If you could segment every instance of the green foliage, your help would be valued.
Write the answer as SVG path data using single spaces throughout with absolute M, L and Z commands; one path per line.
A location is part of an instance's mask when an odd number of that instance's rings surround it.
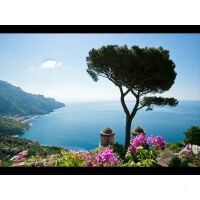
M 98 163 L 103 157 L 102 151 L 106 149 L 94 149 L 88 152 L 80 151 L 70 151 L 56 147 L 41 146 L 36 142 L 20 138 L 16 138 L 8 136 L 0 136 L 0 166 L 8 167 L 12 166 L 13 162 L 9 160 L 14 156 L 16 156 L 20 151 L 28 150 L 28 154 L 25 160 L 25 166 L 30 167 L 89 167 L 97 167 L 100 165 L 96 162 L 99 159 Z M 125 148 L 121 145 L 117 143 L 112 145 L 111 147 L 116 158 L 119 157 L 117 166 L 122 167 L 158 167 L 157 156 L 162 152 L 169 148 L 173 148 L 177 151 L 176 147 L 182 149 L 183 145 L 181 142 L 170 145 L 167 146 L 165 150 L 158 150 L 154 148 L 150 147 L 147 149 L 141 146 L 137 147 L 134 152 L 126 152 Z M 190 156 L 186 156 L 188 155 L 183 153 L 175 157 L 171 160 L 170 167 L 200 167 L 200 161 L 199 157 L 193 154 L 189 150 Z M 90 160 L 92 162 L 92 166 L 88 165 Z M 109 154 L 104 154 L 105 159 Z M 104 167 L 109 165 L 105 164 Z M 126 154 L 124 157 L 124 152 Z
M 18 121 L 10 119 L 0 117 L 0 134 L 3 134 L 14 135 L 22 133 L 28 128 L 28 124 L 22 123 Z
M 0 167 L 11 167 L 12 166 L 12 162 L 4 158 L 5 159 L 2 159 L 0 163 Z
M 111 147 L 113 150 L 113 152 L 117 154 L 120 158 L 120 159 L 124 160 L 125 159 L 126 151 L 126 150 L 123 145 L 118 143 L 115 143 L 111 145 Z
M 176 157 L 173 157 L 169 165 L 169 167 L 181 167 L 182 165 L 181 159 L 179 157 L 175 156 Z
M 1 165 L 7 165 L 7 164 L 11 165 L 10 159 L 14 156 L 18 154 L 20 152 L 28 149 L 28 158 L 30 158 L 32 156 L 39 156 L 43 158 L 45 158 L 50 155 L 59 153 L 61 148 L 57 147 L 53 147 L 43 146 L 40 145 L 36 142 L 29 140 L 21 138 L 12 137 L 10 136 L 0 135 L 0 155 Z
M 42 157 L 38 155 L 32 155 L 32 156 L 24 161 L 25 165 L 25 167 L 45 167 L 46 165 L 46 163 Z
M 175 65 L 169 57 L 169 51 L 162 48 L 163 47 L 155 48 L 141 48 L 137 46 L 133 46 L 129 49 L 126 45 L 124 46 L 112 45 L 108 45 L 102 47 L 98 49 L 93 49 L 89 52 L 89 56 L 86 58 L 88 67 L 87 71 L 94 81 L 98 81 L 98 76 L 103 76 L 113 81 L 116 85 L 124 86 L 128 88 L 132 88 L 142 92 L 143 91 L 159 92 L 161 93 L 170 89 L 173 84 L 176 77 L 176 72 L 174 71 Z
M 33 115 L 37 115 L 46 114 L 53 111 L 53 110 L 64 106 L 64 104 L 56 101 L 54 99 L 50 98 L 45 98 L 44 96 L 40 95 L 35 95 L 28 93 L 25 92 L 18 87 L 16 87 L 4 81 L 0 81 L 0 115 L 16 115 L 20 116 Z
M 200 167 L 200 157 L 197 156 L 193 156 L 191 161 L 188 163 L 188 167 Z
M 172 151 L 176 153 L 179 153 L 184 147 L 183 142 L 177 142 L 175 143 L 167 143 L 165 149 L 168 150 Z
M 79 155 L 74 153 L 68 152 L 64 151 L 66 150 L 61 150 L 60 154 L 59 154 L 53 158 L 52 162 L 52 166 L 61 167 L 85 167 L 86 163 L 87 163 L 87 159 L 83 157 L 82 156 L 80 160 L 79 157 Z
M 147 106 L 147 111 L 149 110 L 153 110 L 153 106 L 152 108 L 153 105 L 162 106 L 167 106 L 165 105 L 171 106 L 175 106 L 179 103 L 178 102 L 175 98 L 166 98 L 151 96 L 153 97 L 144 97 L 141 103 L 142 107 Z
M 126 149 L 130 143 L 130 135 L 131 123 L 137 112 L 139 110 L 146 106 L 147 106 L 147 110 L 152 110 L 152 105 L 162 105 L 176 106 L 179 102 L 174 98 L 150 97 L 146 97 L 147 94 L 154 93 L 162 93 L 169 90 L 174 83 L 176 77 L 175 66 L 174 62 L 170 58 L 169 51 L 162 48 L 162 47 L 157 48 L 153 48 L 144 47 L 146 48 L 141 48 L 137 46 L 133 46 L 129 49 L 125 44 L 124 46 L 112 45 L 108 45 L 97 49 L 93 49 L 89 51 L 89 55 L 86 59 L 88 68 L 87 67 L 87 71 L 94 81 L 98 81 L 98 77 L 102 77 L 106 78 L 115 84 L 119 89 L 121 94 L 120 99 L 123 109 L 126 115 L 125 138 L 125 145 Z M 126 104 L 125 97 L 129 92 L 134 96 L 136 100 L 131 112 Z
M 156 159 L 157 157 L 155 151 L 153 149 L 151 150 L 144 149 L 143 147 L 138 147 L 136 153 L 132 154 L 128 152 L 127 151 L 126 158 L 124 161 L 124 162 L 123 166 L 128 167 L 153 167 L 157 166 L 157 162 Z
M 194 168 L 195 164 L 191 162 L 193 161 L 192 160 L 187 158 L 181 158 L 177 156 L 173 157 L 169 165 L 169 167 L 186 167 L 193 166 Z
M 200 127 L 196 126 L 193 126 L 191 127 L 184 132 L 185 136 L 184 142 L 187 144 L 189 144 L 200 145 Z

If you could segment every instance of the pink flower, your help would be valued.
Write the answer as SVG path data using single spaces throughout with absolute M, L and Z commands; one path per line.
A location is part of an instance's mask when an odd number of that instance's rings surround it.
M 136 147 L 134 145 L 130 145 L 128 148 L 128 152 L 131 153 L 135 153 L 136 151 Z
M 86 163 L 86 167 L 93 167 L 93 164 L 91 160 Z
M 146 143 L 146 136 L 142 133 L 134 137 L 132 141 L 132 145 L 136 147 L 141 146 Z
M 186 150 L 190 150 L 190 148 L 188 144 L 186 144 L 184 148 Z
M 148 145 L 150 143 L 151 143 L 153 138 L 152 137 L 148 137 L 147 140 Z
M 128 152 L 131 153 L 135 153 L 137 148 L 137 147 L 142 146 L 145 144 L 146 144 L 146 137 L 144 133 L 142 133 L 138 135 L 133 138 L 132 141 L 131 145 L 128 147 Z
M 13 160 L 20 162 L 25 160 L 25 159 L 28 154 L 28 150 L 25 150 L 19 153 L 18 154 L 17 156 L 13 157 Z M 11 158 L 11 160 L 12 160 L 12 159 Z
M 165 146 L 165 142 L 163 138 L 164 137 L 158 136 L 154 136 L 156 137 L 148 137 L 147 141 L 149 145 L 151 142 L 152 146 L 153 146 L 158 149 L 161 148 L 163 148 Z
M 118 160 L 110 148 L 106 148 L 102 151 L 100 155 L 96 155 L 95 159 L 96 159 L 97 166 L 117 166 L 119 162 Z

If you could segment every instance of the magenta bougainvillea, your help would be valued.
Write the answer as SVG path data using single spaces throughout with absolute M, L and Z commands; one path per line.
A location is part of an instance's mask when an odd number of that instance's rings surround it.
M 101 151 L 92 155 L 90 155 L 90 153 L 86 151 L 69 151 L 73 154 L 76 155 L 76 156 L 78 159 L 83 161 L 86 160 L 85 165 L 87 167 L 104 167 L 108 166 L 111 167 L 118 166 L 119 162 L 119 161 L 113 152 L 111 148 L 106 147 Z
M 157 149 L 162 148 L 164 148 L 165 144 L 165 142 L 163 138 L 164 137 L 158 136 L 153 137 L 148 137 L 146 140 L 146 137 L 144 133 L 142 133 L 138 135 L 133 138 L 131 143 L 129 147 L 128 148 L 128 152 L 131 153 L 135 153 L 137 149 L 139 146 L 143 146 L 147 144 L 151 145 Z
M 96 161 L 96 165 L 99 167 L 104 166 L 117 166 L 119 162 L 117 158 L 110 148 L 105 148 L 101 153 L 101 154 L 95 156 Z
M 163 138 L 164 137 L 158 136 L 154 136 L 156 137 L 151 136 L 153 137 L 148 137 L 147 142 L 149 144 L 150 144 L 157 149 L 159 149 L 164 148 L 165 144 L 165 142 Z
M 28 154 L 28 150 L 25 150 L 19 153 L 17 154 L 19 155 L 17 155 L 10 159 L 15 161 L 17 162 L 21 162 L 24 161 L 26 157 Z
M 146 141 L 146 137 L 144 133 L 142 133 L 138 135 L 133 138 L 131 144 L 128 148 L 128 152 L 133 153 L 136 151 L 137 147 L 145 145 L 147 140 Z

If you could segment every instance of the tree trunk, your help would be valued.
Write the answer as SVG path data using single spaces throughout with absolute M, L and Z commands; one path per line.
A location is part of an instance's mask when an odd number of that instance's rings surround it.
M 129 144 L 130 146 L 131 132 L 131 124 L 132 120 L 130 116 L 126 116 L 126 120 L 125 135 L 125 148 L 128 149 Z
M 137 102 L 131 114 L 132 115 L 126 115 L 126 122 L 125 135 L 126 133 L 125 140 L 125 148 L 128 149 L 129 144 L 130 146 L 131 132 L 131 124 L 134 117 L 137 111 L 138 105 L 138 100 Z
M 130 89 L 126 91 L 128 92 L 123 93 L 122 87 L 119 87 L 121 95 L 121 99 L 120 97 L 121 103 L 123 108 L 125 113 L 126 113 L 126 119 L 125 136 L 125 148 L 128 149 L 129 144 L 130 146 L 131 130 L 131 124 L 132 120 L 134 117 L 137 111 L 139 103 L 139 92 L 137 95 L 132 91 Z M 128 93 L 130 90 L 132 93 L 136 98 L 136 103 L 131 113 L 129 111 L 127 106 L 126 105 L 125 101 L 125 97 Z

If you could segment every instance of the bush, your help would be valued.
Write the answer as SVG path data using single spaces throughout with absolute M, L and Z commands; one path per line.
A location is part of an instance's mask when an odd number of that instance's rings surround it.
M 184 142 L 187 144 L 189 144 L 200 145 L 200 128 L 197 126 L 192 126 L 192 127 L 188 129 L 188 130 L 184 132 L 185 136 Z
M 28 124 L 17 121 L 12 119 L 8 119 L 6 118 L 0 117 L 0 132 L 1 134 L 10 135 L 14 135 L 23 133 L 29 126 Z
M 53 155 L 48 158 L 49 159 L 44 159 L 40 156 L 33 156 L 25 161 L 26 166 L 37 166 L 42 167 L 46 166 L 51 167 L 115 167 L 119 166 L 120 162 L 110 148 L 104 148 L 100 151 L 95 153 L 91 151 L 90 152 L 84 151 L 67 151 L 64 149 L 61 150 L 59 154 Z
M 173 157 L 169 165 L 169 167 L 194 167 L 195 165 L 196 164 L 192 163 L 192 159 L 186 158 L 182 158 L 175 156 L 177 157 Z
M 114 153 L 118 155 L 120 158 L 120 159 L 124 160 L 125 159 L 126 151 L 126 150 L 123 145 L 118 143 L 115 143 L 111 145 L 111 149 L 112 148 Z
M 124 162 L 123 166 L 126 167 L 155 167 L 157 166 L 156 155 L 154 151 L 152 150 L 148 150 L 141 146 L 139 147 L 137 147 L 136 151 L 134 153 L 128 152 L 127 152 L 126 156 L 126 160 Z
M 181 167 L 182 166 L 182 162 L 180 158 L 176 156 L 177 157 L 173 157 L 169 165 L 169 167 Z
M 170 143 L 166 145 L 166 149 L 170 149 L 169 150 L 174 152 L 177 153 L 178 153 L 183 149 L 184 145 L 182 142 L 177 142 L 173 143 Z

